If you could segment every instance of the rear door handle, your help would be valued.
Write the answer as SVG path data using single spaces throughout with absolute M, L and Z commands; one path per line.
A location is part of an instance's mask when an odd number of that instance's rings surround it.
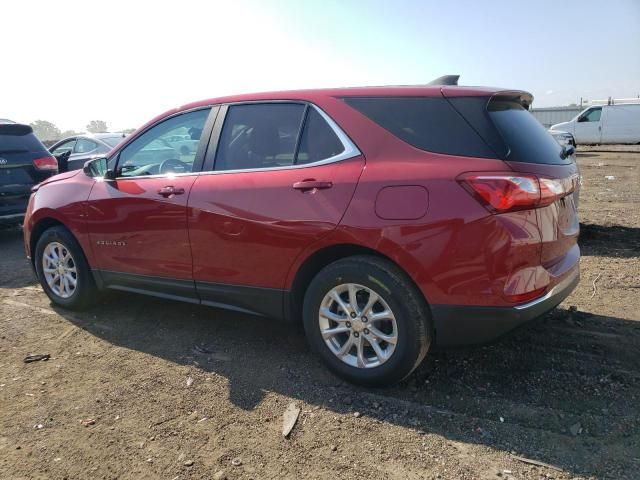
M 296 182 L 293 184 L 293 188 L 298 190 L 305 191 L 317 189 L 327 189 L 332 187 L 333 185 L 331 181 L 320 181 L 313 179 L 304 179 L 306 180 Z
M 181 195 L 185 193 L 185 192 L 184 188 L 176 188 L 172 186 L 166 186 L 160 189 L 159 189 L 157 193 L 162 196 L 166 198 L 170 197 L 174 195 Z

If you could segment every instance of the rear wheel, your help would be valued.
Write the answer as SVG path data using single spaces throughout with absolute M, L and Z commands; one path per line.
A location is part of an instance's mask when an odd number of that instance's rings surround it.
M 311 283 L 305 295 L 303 313 L 305 331 L 312 348 L 318 353 L 333 372 L 351 382 L 369 386 L 381 386 L 398 382 L 410 374 L 419 364 L 427 353 L 432 338 L 431 325 L 428 309 L 421 294 L 403 272 L 389 261 L 371 256 L 354 256 L 334 262 L 318 273 Z
M 66 308 L 73 309 L 79 309 L 89 306 L 97 297 L 97 288 L 85 257 L 80 246 L 72 235 L 63 227 L 57 226 L 48 229 L 41 235 L 36 245 L 34 260 L 35 267 L 38 278 L 45 292 L 52 302 Z

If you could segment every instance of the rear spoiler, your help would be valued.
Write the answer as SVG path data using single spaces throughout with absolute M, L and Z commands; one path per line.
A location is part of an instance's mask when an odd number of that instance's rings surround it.
M 24 136 L 33 133 L 32 127 L 28 125 L 18 124 L 6 124 L 2 123 L 4 124 L 0 124 L 0 135 Z
M 524 91 L 500 91 L 495 93 L 491 96 L 491 100 L 506 100 L 515 101 L 521 104 L 524 108 L 528 110 L 533 101 L 533 96 L 531 93 Z
M 495 100 L 506 100 L 515 101 L 521 104 L 525 109 L 529 109 L 533 101 L 533 96 L 531 93 L 521 90 L 501 90 L 493 88 L 483 87 L 466 87 L 456 88 L 452 86 L 443 86 L 441 89 L 443 96 L 447 98 L 464 97 L 489 97 L 490 101 Z

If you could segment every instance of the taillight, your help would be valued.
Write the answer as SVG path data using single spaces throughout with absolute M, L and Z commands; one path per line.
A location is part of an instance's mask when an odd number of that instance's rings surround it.
M 530 301 L 543 295 L 546 291 L 546 287 L 542 287 L 528 292 L 519 294 L 511 295 L 503 295 L 507 300 L 514 303 L 524 303 Z
M 44 156 L 46 157 L 41 157 L 33 160 L 34 167 L 38 170 L 58 170 L 58 163 L 55 157 L 51 156 Z
M 563 179 L 555 179 L 539 178 L 533 175 L 514 175 L 506 173 L 490 174 L 464 174 L 458 178 L 459 183 L 473 196 L 492 211 L 498 213 L 519 210 L 532 209 L 549 205 L 572 192 L 577 187 L 574 177 Z

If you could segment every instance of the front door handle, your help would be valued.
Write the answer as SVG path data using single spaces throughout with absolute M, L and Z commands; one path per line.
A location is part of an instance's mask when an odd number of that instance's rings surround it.
M 184 188 L 178 188 L 171 186 L 165 186 L 158 190 L 158 194 L 166 198 L 168 198 L 175 195 L 181 195 L 185 193 L 185 192 Z
M 332 187 L 333 185 L 331 181 L 320 181 L 313 179 L 304 179 L 306 180 L 296 182 L 293 184 L 293 188 L 298 190 L 305 191 L 319 189 L 327 189 Z

